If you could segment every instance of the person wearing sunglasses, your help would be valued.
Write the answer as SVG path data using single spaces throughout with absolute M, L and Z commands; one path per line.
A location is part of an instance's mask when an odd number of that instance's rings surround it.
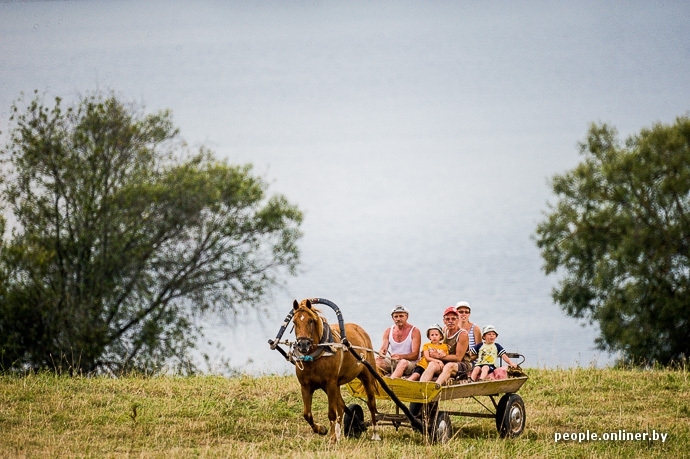
M 470 319 L 471 309 L 469 303 L 466 301 L 460 301 L 455 305 L 459 315 L 459 326 L 468 332 L 469 344 L 470 349 L 477 344 L 481 342 L 481 335 L 480 328 L 468 320 Z

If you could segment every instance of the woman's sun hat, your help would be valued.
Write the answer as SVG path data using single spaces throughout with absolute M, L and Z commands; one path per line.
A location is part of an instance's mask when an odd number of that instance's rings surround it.
M 456 303 L 455 307 L 458 309 L 462 307 L 466 307 L 469 311 L 471 311 L 470 304 L 466 301 L 460 301 Z

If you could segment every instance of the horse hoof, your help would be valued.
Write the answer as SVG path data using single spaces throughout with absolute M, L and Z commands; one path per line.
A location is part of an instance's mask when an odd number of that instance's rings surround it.
M 381 436 L 377 433 L 375 433 L 371 438 L 372 441 L 380 441 L 382 440 Z
M 328 429 L 326 427 L 322 426 L 318 426 L 318 431 L 316 432 L 320 435 L 325 435 L 328 433 Z

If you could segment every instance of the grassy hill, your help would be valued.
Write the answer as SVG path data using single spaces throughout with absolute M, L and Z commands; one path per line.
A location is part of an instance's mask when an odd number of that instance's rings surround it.
M 422 435 L 406 427 L 382 427 L 382 442 L 371 442 L 366 434 L 358 439 L 345 438 L 336 446 L 329 445 L 326 437 L 314 435 L 302 417 L 302 405 L 298 383 L 294 376 L 241 377 L 230 379 L 216 376 L 184 377 L 69 378 L 47 374 L 0 378 L 0 457 L 117 457 L 214 458 L 231 457 L 254 458 L 278 457 L 365 458 L 548 457 L 690 457 L 690 383 L 688 370 L 630 370 L 579 368 L 559 370 L 526 369 L 530 378 L 519 391 L 526 405 L 526 427 L 523 435 L 515 439 L 499 439 L 493 419 L 453 417 L 454 436 L 449 443 L 428 445 Z M 600 437 L 623 433 L 628 434 L 667 435 L 665 440 L 591 440 L 592 433 Z M 318 423 L 327 422 L 325 393 L 318 391 L 315 396 L 314 413 Z M 472 399 L 462 399 L 449 408 L 475 412 L 480 406 Z M 567 434 L 584 435 L 589 432 L 590 440 L 554 440 Z M 383 401 L 378 410 L 393 413 L 395 406 Z M 359 401 L 345 394 L 346 404 Z

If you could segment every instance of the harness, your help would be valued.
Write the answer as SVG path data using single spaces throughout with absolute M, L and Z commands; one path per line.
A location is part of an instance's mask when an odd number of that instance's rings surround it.
M 335 311 L 338 321 L 340 333 L 333 332 L 324 317 L 320 317 L 324 325 L 325 329 L 315 351 L 308 355 L 304 355 L 295 348 L 296 343 L 285 340 L 281 340 L 283 334 L 288 327 L 295 312 L 294 308 L 288 313 L 281 326 L 275 339 L 268 341 L 271 349 L 279 351 L 287 361 L 303 369 L 302 362 L 310 362 L 322 357 L 334 356 L 338 350 L 342 350 L 341 354 L 341 364 L 344 357 L 344 352 L 356 349 L 364 351 L 369 351 L 375 354 L 379 354 L 375 351 L 364 347 L 351 345 L 345 334 L 345 327 L 341 312 L 337 306 L 331 301 L 321 298 L 314 298 L 310 300 L 314 303 L 326 304 Z M 353 352 L 357 359 L 358 363 L 362 362 L 362 356 Z M 280 343 L 289 346 L 288 352 L 281 348 Z M 340 341 L 335 343 L 334 335 Z
M 321 318 L 323 325 L 323 331 L 321 338 L 314 351 L 306 356 L 300 353 L 293 345 L 291 351 L 291 358 L 296 361 L 304 361 L 308 362 L 313 361 L 323 356 L 327 349 L 331 350 L 328 355 L 333 355 L 337 350 L 335 345 L 340 344 L 334 342 L 332 330 L 328 325 L 325 319 Z

